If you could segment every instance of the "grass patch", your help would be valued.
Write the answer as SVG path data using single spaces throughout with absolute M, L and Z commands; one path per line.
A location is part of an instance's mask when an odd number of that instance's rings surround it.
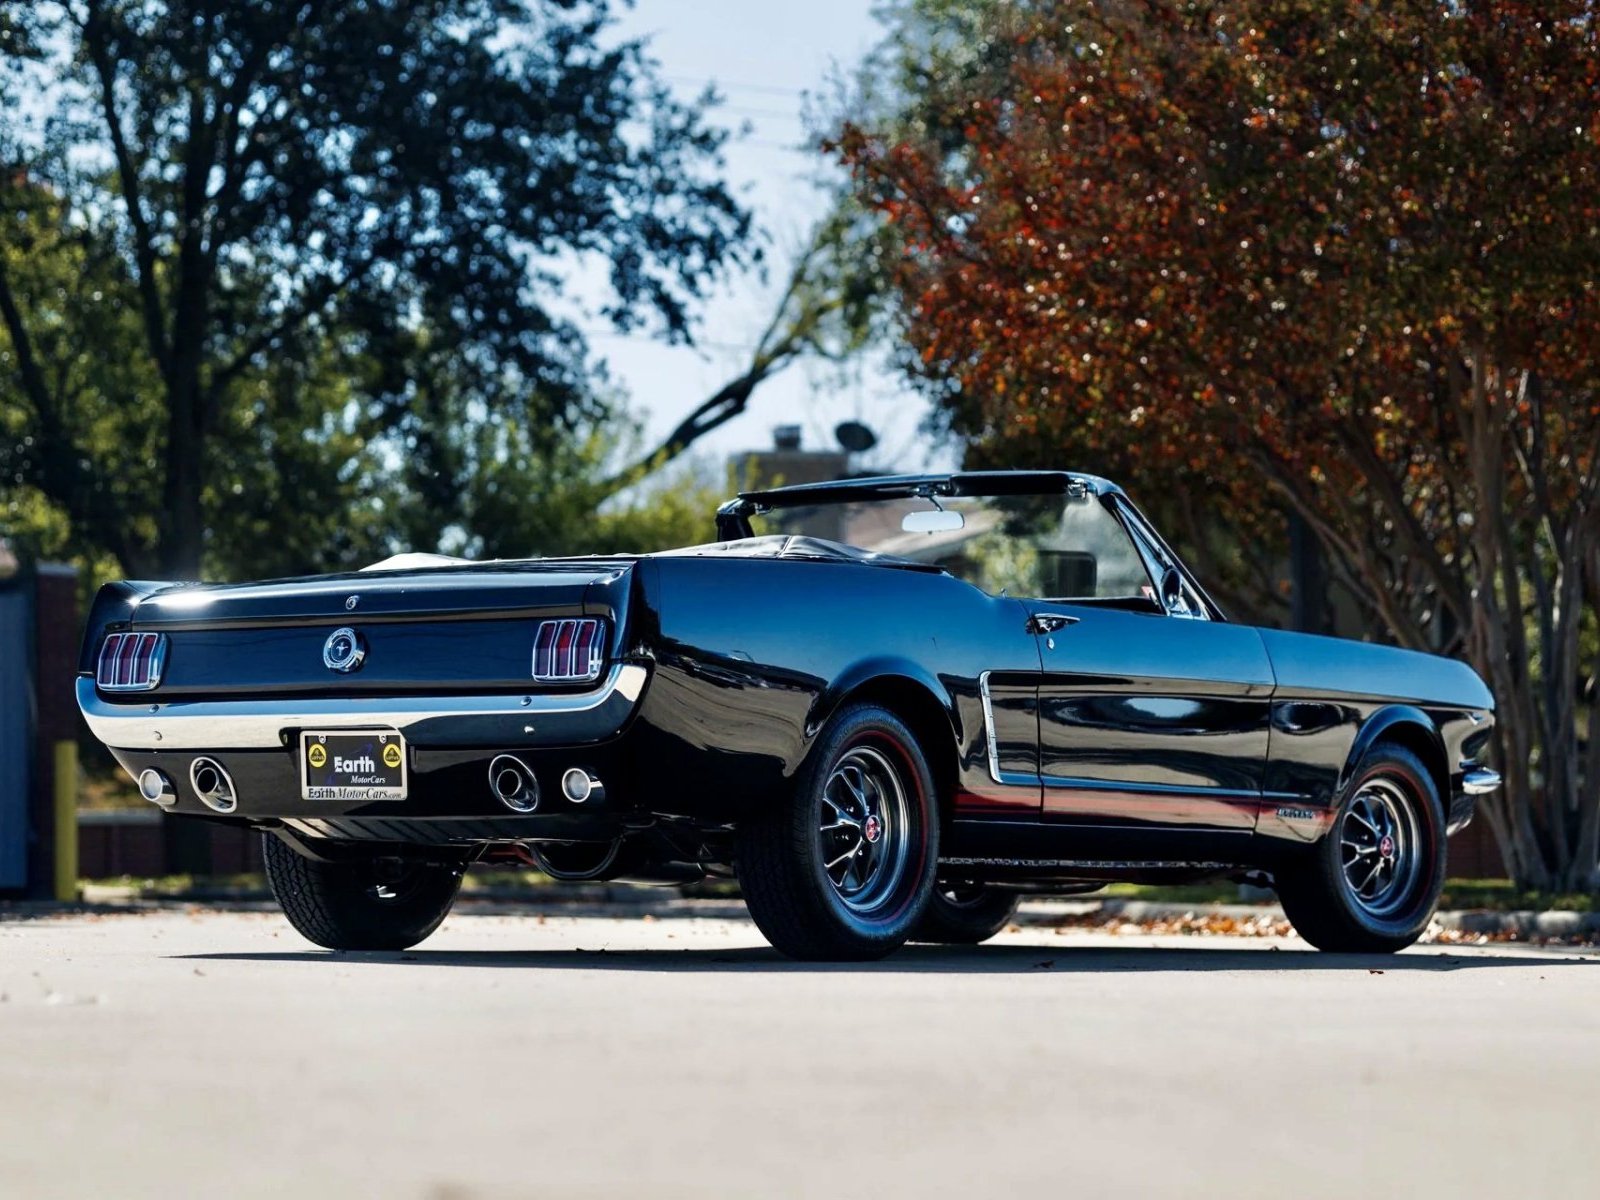
M 125 772 L 118 768 L 112 772 L 98 773 L 86 773 L 79 790 L 78 807 L 84 809 L 118 811 L 142 811 L 150 809 L 151 805 L 140 797 L 135 784 Z
M 1177 904 L 1216 904 L 1271 903 L 1270 895 L 1264 897 L 1261 889 L 1245 889 L 1236 883 L 1225 881 L 1179 885 L 1146 885 L 1127 883 L 1110 883 L 1102 891 L 1083 897 L 1089 900 L 1110 898 L 1114 899 Z
M 1590 893 L 1555 893 L 1519 890 L 1510 880 L 1475 880 L 1451 879 L 1446 882 L 1439 907 L 1451 909 L 1484 909 L 1494 911 L 1564 911 L 1591 912 L 1600 908 L 1600 896 Z
M 144 899 L 179 898 L 196 894 L 264 892 L 267 887 L 264 873 L 240 873 L 235 874 L 200 875 L 176 874 L 158 877 L 122 876 L 81 880 L 82 883 L 95 886 L 128 889 Z
M 463 892 L 498 892 L 541 891 L 551 886 L 556 882 L 538 870 L 495 866 L 471 865 L 463 877 Z

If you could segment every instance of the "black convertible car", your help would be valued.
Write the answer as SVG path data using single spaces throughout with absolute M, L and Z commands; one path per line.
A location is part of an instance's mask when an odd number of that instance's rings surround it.
M 561 880 L 635 879 L 671 883 L 735 874 L 758 927 L 781 952 L 806 959 L 870 959 L 911 940 L 976 943 L 1003 928 L 1021 894 L 1088 892 L 1110 881 L 1270 880 L 1300 934 L 1326 950 L 1393 951 L 1414 942 L 1430 920 L 1444 875 L 1446 840 L 1499 778 L 1479 762 L 1492 729 L 1493 698 L 1468 666 L 1427 654 L 1233 624 L 1118 487 L 1093 476 L 1062 472 L 996 472 L 874 478 L 744 493 L 717 511 L 717 543 L 649 555 L 473 563 L 408 555 L 355 574 L 225 586 L 128 582 L 105 586 L 92 606 L 77 692 L 88 725 L 162 809 L 262 829 L 269 880 L 291 923 L 314 943 L 338 949 L 400 949 L 426 938 L 446 916 L 470 862 L 525 863 Z

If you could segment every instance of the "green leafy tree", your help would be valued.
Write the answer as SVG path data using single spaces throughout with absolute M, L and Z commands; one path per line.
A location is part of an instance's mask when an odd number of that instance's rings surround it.
M 0 480 L 18 508 L 54 505 L 78 537 L 137 575 L 195 576 L 205 560 L 229 568 L 222 538 L 281 531 L 285 563 L 337 532 L 311 505 L 351 505 L 353 526 L 311 562 L 357 553 L 400 505 L 443 514 L 461 491 L 438 420 L 513 427 L 533 457 L 557 456 L 566 441 L 604 423 L 613 405 L 558 285 L 574 259 L 606 259 L 612 293 L 598 314 L 621 328 L 688 340 L 691 305 L 723 265 L 750 259 L 748 219 L 718 177 L 722 136 L 704 124 L 704 106 L 674 102 L 639 44 L 612 37 L 608 0 L 264 0 L 244 6 L 206 0 L 0 0 L 0 424 Z M 374 485 L 406 482 L 388 504 Z

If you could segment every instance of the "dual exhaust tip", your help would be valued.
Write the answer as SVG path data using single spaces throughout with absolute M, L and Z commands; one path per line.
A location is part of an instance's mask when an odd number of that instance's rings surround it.
M 208 757 L 195 758 L 190 767 L 190 782 L 199 799 L 208 807 L 219 813 L 231 813 L 237 808 L 238 800 L 234 781 L 219 761 Z
M 517 813 L 532 813 L 538 808 L 541 797 L 538 781 L 531 769 L 520 759 L 512 755 L 499 755 L 490 763 L 488 775 L 491 790 L 506 807 Z M 604 798 L 604 786 L 600 779 L 582 768 L 573 767 L 564 772 L 561 781 L 561 793 L 570 803 L 579 804 Z
M 177 799 L 176 790 L 172 780 L 164 772 L 148 767 L 137 776 L 137 787 L 142 798 L 163 808 L 168 808 L 175 804 Z
M 214 811 L 226 814 L 236 810 L 238 803 L 237 789 L 231 776 L 219 761 L 208 757 L 198 757 L 190 764 L 189 781 L 194 792 L 201 802 Z M 137 787 L 142 798 L 163 808 L 170 808 L 176 804 L 178 797 L 175 782 L 165 772 L 155 768 L 147 768 L 137 776 Z
M 538 809 L 541 797 L 540 786 L 532 770 L 520 759 L 512 755 L 498 755 L 490 764 L 488 775 L 491 790 L 508 809 L 518 813 L 532 813 Z M 206 806 L 219 813 L 232 813 L 238 806 L 237 789 L 231 776 L 218 760 L 203 756 L 192 760 L 188 778 L 196 795 Z M 564 772 L 561 781 L 561 792 L 570 803 L 579 804 L 604 798 L 604 786 L 600 779 L 582 768 L 573 767 Z M 177 801 L 176 787 L 168 774 L 149 767 L 137 776 L 138 789 L 144 799 L 163 808 L 171 808 Z
M 492 760 L 488 774 L 491 790 L 505 806 L 515 812 L 529 813 L 537 810 L 540 800 L 540 790 L 537 780 L 530 769 L 519 759 L 510 755 L 501 755 Z

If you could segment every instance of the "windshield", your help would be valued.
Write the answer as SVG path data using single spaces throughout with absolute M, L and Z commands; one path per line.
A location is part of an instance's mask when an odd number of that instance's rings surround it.
M 1157 596 L 1142 558 L 1125 529 L 1097 497 L 1050 494 L 960 498 L 940 501 L 945 510 L 962 515 L 961 528 L 909 533 L 901 527 L 907 513 L 932 511 L 934 505 L 922 498 L 897 498 L 779 509 L 752 521 L 757 532 L 795 534 L 842 543 L 860 550 L 937 565 L 991 594 L 1070 601 L 1130 601 L 1153 605 Z

